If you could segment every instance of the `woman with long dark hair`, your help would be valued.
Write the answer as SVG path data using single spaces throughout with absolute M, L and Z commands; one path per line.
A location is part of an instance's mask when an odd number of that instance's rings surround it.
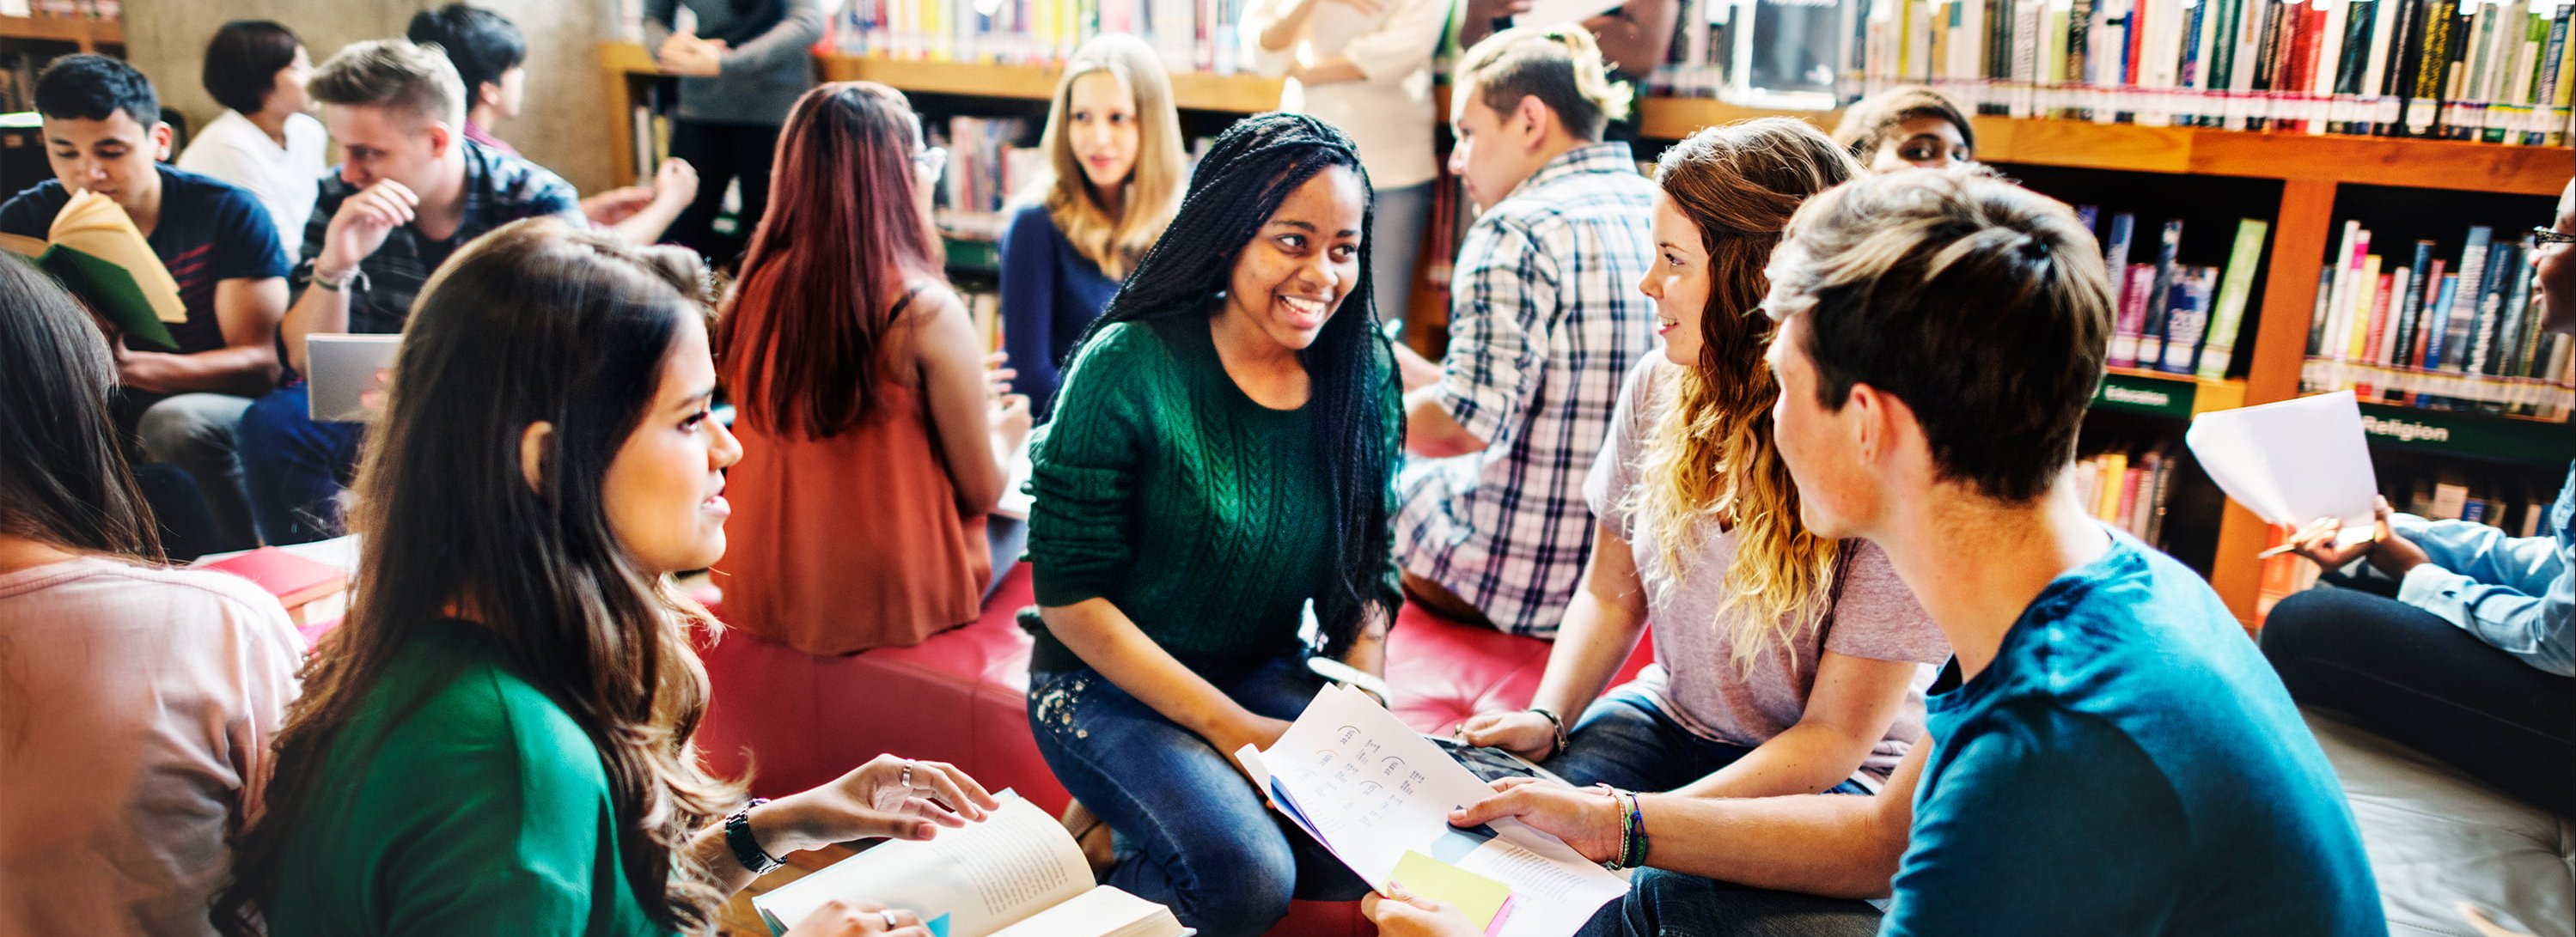
M 720 900 L 788 852 L 865 837 L 923 838 L 996 805 L 972 780 L 949 766 L 882 757 L 825 786 L 741 808 L 738 787 L 703 774 L 690 738 L 706 706 L 705 675 L 687 642 L 706 614 L 671 585 L 671 572 L 708 566 L 724 552 L 724 472 L 741 448 L 707 409 L 716 378 L 706 343 L 704 273 L 685 251 L 642 248 L 541 218 L 508 225 L 466 246 L 428 282 L 407 327 L 385 410 L 358 475 L 356 528 L 365 534 L 350 612 L 306 673 L 307 691 L 280 736 L 265 814 L 237 840 L 234 882 L 216 903 L 217 924 L 230 935 L 710 933 Z M 797 934 L 926 933 L 911 914 L 837 905 L 797 925 Z
M 224 834 L 255 802 L 269 742 L 294 694 L 301 643 L 276 600 L 244 580 L 220 573 L 165 568 L 152 516 L 130 473 L 108 413 L 108 396 L 117 379 L 106 341 L 88 314 L 32 263 L 0 258 L 0 884 L 0 931 L 35 934 L 191 935 L 209 933 L 204 906 L 227 872 Z
M 746 457 L 732 472 L 734 548 L 720 567 L 731 624 L 817 656 L 912 644 L 977 618 L 984 593 L 1017 554 L 1016 543 L 988 544 L 988 514 L 1004 491 L 1004 458 L 1028 433 L 1026 397 L 993 397 L 986 380 L 985 346 L 962 302 L 942 279 L 936 241 L 922 206 L 935 172 L 915 117 L 902 94 L 877 83 L 853 82 L 819 86 L 801 99 L 786 129 L 775 180 L 780 197 L 755 236 L 716 332 L 717 359 L 739 410 Z
M 1270 812 L 1230 757 L 1242 744 L 1270 745 L 1323 684 L 1306 663 L 1317 652 L 1371 672 L 1382 671 L 1384 633 L 1400 598 L 1389 542 L 1391 480 L 1402 427 L 1392 357 L 1370 302 L 1368 253 L 1369 187 L 1354 147 L 1336 128 L 1307 116 L 1268 113 L 1238 122 L 1211 145 L 1173 222 L 1083 343 L 1034 462 L 1030 553 L 1042 625 L 1033 659 L 1028 713 L 1042 754 L 1069 791 L 1123 840 L 1105 881 L 1173 908 L 1182 921 L 1210 937 L 1259 934 L 1285 915 L 1291 895 L 1352 898 L 1365 886 Z M 1312 602 L 1322 647 L 1300 639 L 1301 609 Z

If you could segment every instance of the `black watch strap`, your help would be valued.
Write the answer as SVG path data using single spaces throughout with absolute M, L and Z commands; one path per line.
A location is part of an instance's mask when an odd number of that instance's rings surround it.
M 766 798 L 754 797 L 742 808 L 729 816 L 724 823 L 724 833 L 727 844 L 736 859 L 742 866 L 756 875 L 765 874 L 780 867 L 783 862 L 767 853 L 758 843 L 749 826 L 748 817 L 751 810 L 769 802 Z

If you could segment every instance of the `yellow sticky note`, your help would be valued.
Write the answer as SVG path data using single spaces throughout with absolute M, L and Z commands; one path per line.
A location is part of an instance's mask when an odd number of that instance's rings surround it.
M 1394 868 L 1391 878 L 1408 892 L 1443 902 L 1460 909 L 1481 933 L 1491 933 L 1493 924 L 1509 903 L 1512 894 L 1505 884 L 1409 849 Z

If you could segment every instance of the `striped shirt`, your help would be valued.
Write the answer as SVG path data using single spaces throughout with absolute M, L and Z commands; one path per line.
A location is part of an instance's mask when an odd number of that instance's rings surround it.
M 382 334 L 401 332 L 414 300 L 428 276 L 458 248 L 492 229 L 523 218 L 552 215 L 586 228 L 576 191 L 558 176 L 520 158 L 504 155 L 467 140 L 459 140 L 465 156 L 464 204 L 459 228 L 446 240 L 431 240 L 410 223 L 392 229 L 381 246 L 358 265 L 364 282 L 353 279 L 350 288 L 349 332 Z M 305 229 L 299 274 L 309 276 L 312 262 L 320 255 L 328 225 L 344 201 L 362 190 L 345 182 L 336 168 L 320 182 L 320 191 Z
M 1651 227 L 1652 184 L 1638 173 L 1626 143 L 1579 146 L 1551 160 L 1475 221 L 1465 238 L 1456 267 L 1443 380 L 1433 389 L 1442 408 L 1487 445 L 1477 453 L 1442 459 L 1411 458 L 1398 479 L 1403 504 L 1396 521 L 1396 549 L 1405 570 L 1451 590 L 1507 632 L 1552 637 L 1589 556 L 1591 517 L 1582 494 L 1586 475 L 1605 441 L 1624 375 L 1653 345 L 1653 303 L 1635 288 L 1653 254 Z

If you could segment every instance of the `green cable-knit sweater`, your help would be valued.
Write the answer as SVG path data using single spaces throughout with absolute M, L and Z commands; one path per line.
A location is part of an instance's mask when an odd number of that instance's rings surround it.
M 1333 555 L 1325 464 L 1347 454 L 1317 451 L 1309 409 L 1274 410 L 1253 402 L 1223 370 L 1205 317 L 1182 316 L 1110 325 L 1085 346 L 1068 374 L 1045 436 L 1033 452 L 1029 553 L 1038 604 L 1056 608 L 1105 597 L 1173 656 L 1197 668 L 1254 662 L 1297 647 L 1303 603 L 1329 588 Z M 1386 388 L 1381 426 L 1389 452 L 1388 491 L 1400 450 L 1401 400 L 1389 354 L 1381 346 L 1372 357 Z M 1051 673 L 1083 666 L 1079 658 L 1040 627 L 1031 668 Z M 1391 553 L 1379 586 L 1392 601 L 1400 593 Z

